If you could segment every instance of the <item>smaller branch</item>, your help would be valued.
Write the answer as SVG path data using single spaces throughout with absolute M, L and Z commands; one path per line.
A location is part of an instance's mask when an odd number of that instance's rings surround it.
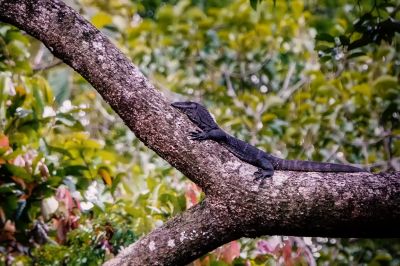
M 247 76 L 249 76 L 255 74 L 261 70 L 267 63 L 271 61 L 271 57 L 268 53 L 264 60 L 256 67 L 254 69 L 245 71 L 244 69 L 240 69 L 242 70 L 241 73 L 235 72 L 230 73 L 231 76 L 237 78 L 244 78 Z
M 333 150 L 333 152 L 332 150 L 329 156 L 326 157 L 328 158 L 324 159 L 328 162 L 334 157 L 335 157 L 335 156 L 340 148 L 340 145 L 336 145 L 336 146 Z
M 297 64 L 292 62 L 289 66 L 289 68 L 285 79 L 281 90 L 284 95 L 284 92 L 288 89 L 290 82 L 291 77 L 293 76 L 296 65 Z
M 58 59 L 54 59 L 50 64 L 44 65 L 37 65 L 33 67 L 33 71 L 37 72 L 47 70 L 60 65 L 64 62 L 63 61 Z
M 225 79 L 228 91 L 228 96 L 230 96 L 237 107 L 245 111 L 246 113 L 246 115 L 253 116 L 253 114 L 239 99 L 238 101 L 237 95 L 234 88 L 231 80 L 230 77 L 231 74 L 227 71 L 223 71 L 222 74 L 224 79 Z
M 243 174 L 230 176 L 211 190 L 204 201 L 170 220 L 166 223 L 124 250 L 115 258 L 106 263 L 105 266 L 122 265 L 183 265 L 223 244 L 241 237 L 258 237 L 262 235 L 279 235 L 335 237 L 397 237 L 400 233 L 397 223 L 399 215 L 400 173 L 392 173 L 373 175 L 369 173 L 324 173 L 277 171 L 264 188 L 253 186 L 252 173 L 244 169 L 244 165 L 232 165 L 232 172 Z M 300 245 L 301 238 L 290 238 Z
M 381 161 L 373 163 L 366 165 L 369 169 L 379 167 L 383 167 L 383 171 L 387 171 L 389 169 L 385 167 L 392 166 L 396 171 L 400 170 L 400 166 L 399 168 L 400 162 L 400 157 L 397 157 L 393 158 L 389 161 Z
M 269 54 L 268 53 L 265 57 L 265 59 L 261 61 L 261 63 L 256 67 L 254 69 L 248 70 L 247 71 L 242 68 L 240 72 L 230 72 L 229 74 L 231 77 L 243 79 L 247 76 L 249 76 L 255 74 L 261 70 L 267 63 L 271 61 L 271 55 Z M 208 60 L 206 58 L 202 58 L 200 55 L 200 60 L 204 61 L 206 65 L 212 69 L 214 71 L 219 71 L 220 69 L 213 64 Z
M 156 229 L 119 253 L 119 255 L 103 264 L 104 266 L 137 265 L 185 265 L 209 251 L 211 251 L 225 243 L 229 242 L 238 238 L 238 235 L 232 229 L 234 225 L 229 223 L 231 219 L 224 219 L 228 214 L 225 207 L 217 205 L 217 209 L 205 200 L 170 220 L 161 227 Z
M 34 66 L 38 66 L 41 62 L 45 51 L 45 46 L 42 44 L 41 43 L 40 48 L 35 57 L 33 61 Z
M 48 52 L 48 50 L 42 43 L 40 47 L 40 48 L 34 58 L 33 63 L 33 71 L 36 72 L 46 70 L 59 65 L 59 64 L 63 63 L 60 59 L 56 58 L 53 56 L 53 59 L 51 63 L 47 64 L 42 63 L 44 57 L 46 52 Z
M 280 97 L 285 101 L 287 101 L 293 93 L 294 93 L 305 84 L 309 81 L 309 78 L 306 77 L 302 77 L 297 83 L 287 89 L 287 90 L 279 92 L 278 96 Z

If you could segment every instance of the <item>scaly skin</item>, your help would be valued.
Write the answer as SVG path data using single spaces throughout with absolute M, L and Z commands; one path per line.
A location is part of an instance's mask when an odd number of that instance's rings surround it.
M 241 160 L 257 167 L 259 169 L 255 173 L 255 180 L 262 180 L 273 175 L 275 170 L 303 171 L 326 172 L 366 172 L 365 170 L 355 167 L 347 165 L 331 163 L 325 163 L 309 161 L 293 160 L 286 160 L 275 157 L 255 147 L 224 132 L 216 123 L 205 107 L 195 102 L 176 102 L 171 104 L 171 105 L 187 115 L 189 119 L 201 129 L 194 132 L 190 132 L 191 139 L 200 141 L 207 140 L 212 140 L 217 142 L 224 146 L 232 153 Z

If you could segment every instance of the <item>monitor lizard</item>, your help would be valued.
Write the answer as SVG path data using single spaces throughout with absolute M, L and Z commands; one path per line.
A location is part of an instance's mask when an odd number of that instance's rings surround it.
M 188 101 L 184 102 L 175 102 L 170 105 L 187 115 L 190 120 L 201 129 L 189 133 L 192 140 L 202 141 L 205 140 L 211 140 L 215 141 L 223 146 L 238 158 L 243 161 L 259 168 L 254 174 L 256 180 L 263 180 L 273 175 L 275 170 L 301 171 L 320 172 L 366 172 L 368 171 L 353 166 L 333 163 L 327 163 L 310 161 L 294 160 L 287 160 L 276 157 L 230 135 L 221 129 L 214 120 L 206 108 L 200 104 L 195 102 Z

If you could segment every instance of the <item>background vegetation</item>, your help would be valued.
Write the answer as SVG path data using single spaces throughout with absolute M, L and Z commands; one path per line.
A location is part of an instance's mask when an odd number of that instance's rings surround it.
M 68 2 L 110 38 L 150 79 L 171 100 L 192 100 L 204 103 L 215 116 L 219 124 L 234 135 L 278 156 L 286 158 L 347 163 L 361 165 L 375 171 L 400 171 L 400 35 L 371 40 L 358 47 L 349 46 L 369 33 L 368 29 L 389 18 L 400 19 L 394 1 L 256 1 L 237 0 L 211 1 L 195 0 L 109 1 L 81 0 Z M 141 144 L 87 83 L 52 55 L 42 44 L 10 25 L 0 24 L 0 264 L 73 265 L 97 265 L 171 217 L 198 202 L 202 198 L 199 189 Z M 266 236 L 257 240 L 243 239 L 229 243 L 197 261 L 193 265 L 262 265 L 275 263 L 289 265 L 398 265 L 400 261 L 400 244 L 399 240 L 339 239 Z

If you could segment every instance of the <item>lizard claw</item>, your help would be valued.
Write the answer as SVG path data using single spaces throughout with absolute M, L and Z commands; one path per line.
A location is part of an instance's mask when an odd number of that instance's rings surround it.
M 264 176 L 261 170 L 259 170 L 255 172 L 254 175 L 255 176 L 254 181 L 258 181 L 259 180 L 264 179 Z
M 190 139 L 192 140 L 196 140 L 200 141 L 208 139 L 207 138 L 207 133 L 204 132 L 200 130 L 198 130 L 196 131 L 188 133 L 190 134 Z
M 267 178 L 271 177 L 273 175 L 273 171 L 264 171 L 266 170 L 259 169 L 254 173 L 255 179 L 254 177 L 254 181 L 258 181 L 261 180 L 260 185 L 260 187 L 263 187 L 265 183 Z
M 202 131 L 198 129 L 195 131 L 193 131 L 189 132 L 189 135 L 193 137 L 199 135 L 197 134 L 202 133 Z

